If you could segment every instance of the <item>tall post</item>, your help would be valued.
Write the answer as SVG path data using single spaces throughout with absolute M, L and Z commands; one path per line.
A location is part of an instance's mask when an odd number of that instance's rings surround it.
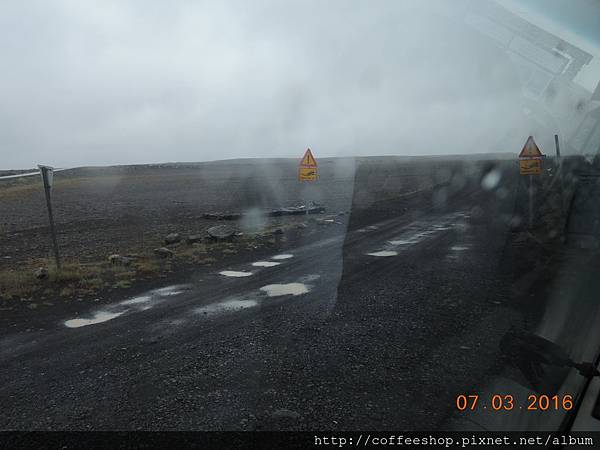
M 534 222 L 533 213 L 533 175 L 529 175 L 529 229 L 533 228 L 533 220 Z
M 51 189 L 53 181 L 53 167 L 39 165 L 38 167 L 40 170 L 44 187 L 47 209 L 48 209 L 49 221 L 54 253 L 57 271 L 61 269 L 61 264 L 55 228 L 51 200 Z
M 560 153 L 560 149 L 558 133 L 553 136 L 555 141 L 556 154 L 558 162 L 558 169 L 557 174 L 559 177 L 560 190 L 561 200 L 561 211 L 564 215 L 565 208 L 566 208 L 564 196 L 563 173 L 563 168 L 562 161 Z

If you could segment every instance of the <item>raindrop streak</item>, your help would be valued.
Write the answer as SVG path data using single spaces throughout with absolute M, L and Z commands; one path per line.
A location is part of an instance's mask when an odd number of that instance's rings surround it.
M 268 261 L 260 261 L 252 263 L 252 266 L 259 267 L 272 267 L 282 264 L 278 262 Z
M 281 255 L 276 255 L 271 258 L 272 259 L 277 260 L 281 260 L 293 258 L 293 255 L 291 254 L 279 254 Z
M 368 253 L 369 256 L 384 257 L 398 256 L 397 255 L 399 254 L 395 251 L 380 251 L 378 252 Z
M 491 190 L 495 188 L 498 184 L 501 178 L 501 171 L 494 169 L 489 172 L 485 175 L 481 181 L 482 187 L 486 190 Z
M 66 327 L 71 328 L 76 328 L 100 323 L 108 321 L 117 317 L 125 313 L 125 311 L 115 313 L 111 313 L 104 311 L 99 311 L 90 319 L 74 319 L 68 320 L 64 323 Z
M 303 283 L 289 283 L 285 284 L 277 284 L 267 285 L 260 288 L 260 291 L 266 292 L 269 297 L 289 295 L 297 296 L 309 292 L 308 287 Z
M 200 314 L 214 314 L 227 312 L 240 310 L 257 306 L 258 303 L 254 300 L 232 300 L 223 302 L 211 304 L 200 308 L 196 309 L 196 312 Z
M 254 274 L 252 272 L 234 271 L 221 271 L 220 274 L 229 277 L 246 277 L 251 276 Z

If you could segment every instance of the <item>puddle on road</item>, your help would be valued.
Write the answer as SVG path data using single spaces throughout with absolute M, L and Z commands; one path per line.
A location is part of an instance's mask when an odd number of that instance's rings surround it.
M 150 302 L 158 296 L 161 297 L 168 297 L 178 295 L 184 292 L 186 286 L 176 285 L 153 290 L 149 294 L 136 297 L 120 302 L 119 305 L 138 305 Z M 149 309 L 147 307 L 142 310 Z
M 291 254 L 280 254 L 272 257 L 271 259 L 276 260 L 283 260 L 293 258 L 293 255 Z
M 260 261 L 252 263 L 252 266 L 259 267 L 273 267 L 281 264 L 282 263 L 271 261 Z
M 152 293 L 157 294 L 161 296 L 173 296 L 178 295 L 184 292 L 186 286 L 174 285 L 176 286 L 169 286 L 167 287 L 154 290 Z
M 138 297 L 134 297 L 134 298 L 118 303 L 121 305 L 135 305 L 145 303 L 150 301 L 151 300 L 151 296 L 142 296 Z
M 295 283 L 279 284 L 273 284 L 264 286 L 260 288 L 260 291 L 264 292 L 270 297 L 280 296 L 291 295 L 295 296 L 304 294 L 309 292 L 309 289 L 307 285 L 303 283 L 299 283 Z
M 257 306 L 259 304 L 254 300 L 231 300 L 223 302 L 210 304 L 206 306 L 195 309 L 196 313 L 205 315 L 222 313 L 236 311 L 253 307 Z
M 395 245 L 406 245 L 416 243 L 418 242 L 418 240 L 410 239 L 400 239 L 396 240 L 393 240 L 389 241 L 390 244 Z
M 106 322 L 128 312 L 139 311 L 146 311 L 154 307 L 148 303 L 155 301 L 160 302 L 160 297 L 168 297 L 178 295 L 182 293 L 189 288 L 189 285 L 174 285 L 150 291 L 149 293 L 128 299 L 115 304 L 106 306 L 107 310 L 99 311 L 93 314 L 92 318 L 83 318 L 71 319 L 64 322 L 64 325 L 69 328 L 76 328 Z M 122 308 L 122 306 L 130 306 L 133 308 Z M 116 309 L 119 311 L 114 311 Z
M 370 232 L 371 231 L 375 231 L 379 229 L 379 227 L 377 226 L 371 225 L 357 230 L 357 232 L 364 233 Z
M 76 328 L 96 324 L 105 322 L 120 316 L 126 312 L 124 311 L 112 313 L 105 311 L 100 311 L 94 314 L 93 318 L 89 319 L 73 319 L 65 321 L 64 325 L 69 328 Z
M 220 274 L 229 277 L 245 277 L 252 276 L 254 272 L 234 271 L 222 271 L 218 273 Z
M 376 252 L 368 253 L 367 255 L 371 256 L 382 257 L 388 257 L 397 256 L 398 254 L 398 252 L 394 251 L 380 251 Z

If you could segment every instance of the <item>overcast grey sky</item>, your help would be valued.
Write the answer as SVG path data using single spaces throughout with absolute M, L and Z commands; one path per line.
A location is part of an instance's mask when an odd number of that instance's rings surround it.
M 0 168 L 27 168 L 39 163 L 67 166 L 209 160 L 252 156 L 299 157 L 309 145 L 318 156 L 390 154 L 428 154 L 519 151 L 506 146 L 506 140 L 533 132 L 533 126 L 522 119 L 517 74 L 505 55 L 479 34 L 444 17 L 452 1 L 390 1 L 304 0 L 174 1 L 3 0 L 0 4 L 0 155 Z

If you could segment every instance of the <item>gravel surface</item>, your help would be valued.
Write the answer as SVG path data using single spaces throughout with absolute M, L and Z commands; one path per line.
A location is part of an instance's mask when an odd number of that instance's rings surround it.
M 416 164 L 422 171 L 418 182 L 395 176 L 389 161 L 363 162 L 347 181 L 322 186 L 320 200 L 332 211 L 349 211 L 327 226 L 316 224 L 283 232 L 286 239 L 254 253 L 240 253 L 209 268 L 194 268 L 126 295 L 113 294 L 97 304 L 84 302 L 65 303 L 45 311 L 43 317 L 9 312 L 3 316 L 0 343 L 0 397 L 0 429 L 305 430 L 426 430 L 450 428 L 455 415 L 455 396 L 483 389 L 507 364 L 499 349 L 499 340 L 513 325 L 533 329 L 543 318 L 544 298 L 528 304 L 521 300 L 534 286 L 533 282 L 514 293 L 519 280 L 506 259 L 515 237 L 509 226 L 518 191 L 512 166 L 498 163 L 502 181 L 491 189 L 481 188 L 482 163 Z M 154 191 L 169 198 L 135 210 L 142 217 L 165 217 L 148 211 L 177 198 L 193 203 L 194 194 L 169 196 L 166 183 Z M 249 192 L 239 189 L 224 206 L 211 199 L 198 204 L 193 216 L 222 206 L 232 210 L 245 203 L 230 200 Z M 119 200 L 133 206 L 149 193 L 141 186 L 153 178 L 141 177 L 138 195 Z M 176 213 L 164 223 L 165 231 L 181 232 L 185 224 Z M 305 194 L 276 190 L 282 205 Z M 252 196 L 260 206 L 275 203 L 257 192 Z M 79 318 L 100 323 L 70 328 Z M 251 277 L 226 276 L 220 273 L 252 272 Z M 269 267 L 251 265 L 259 261 L 280 262 Z M 369 256 L 382 251 L 397 253 L 387 257 Z M 240 186 L 244 183 L 231 181 L 221 186 Z M 96 208 L 113 208 L 101 202 Z M 404 163 L 399 172 L 412 168 Z

